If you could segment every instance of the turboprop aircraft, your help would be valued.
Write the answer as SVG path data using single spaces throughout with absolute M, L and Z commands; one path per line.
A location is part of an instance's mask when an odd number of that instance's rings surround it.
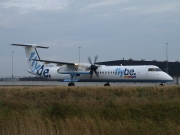
M 35 75 L 49 79 L 54 79 L 65 82 L 69 82 L 67 86 L 75 86 L 74 82 L 105 82 L 104 86 L 110 86 L 109 82 L 157 82 L 162 84 L 173 81 L 172 77 L 168 75 L 168 74 L 164 72 L 158 67 L 153 65 L 135 66 L 122 66 L 124 65 L 116 66 L 112 66 L 100 65 L 96 64 L 97 59 L 97 55 L 94 60 L 94 63 L 92 62 L 90 56 L 88 59 L 89 63 L 75 63 L 63 62 L 44 60 L 40 59 L 40 57 L 37 51 L 37 48 L 42 48 L 46 49 L 50 47 L 47 47 L 39 46 L 31 44 L 11 44 L 14 46 L 21 46 L 25 48 L 26 55 L 29 67 L 29 68 L 28 72 Z M 49 64 L 53 64 L 52 63 L 56 65 L 54 66 L 49 66 Z

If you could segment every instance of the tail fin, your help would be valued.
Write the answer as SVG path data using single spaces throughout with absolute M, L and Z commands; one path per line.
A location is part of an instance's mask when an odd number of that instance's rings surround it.
M 36 48 L 44 48 L 46 49 L 50 47 L 37 46 L 32 44 L 11 44 L 14 46 L 21 46 L 25 48 L 26 56 L 28 63 L 28 65 L 32 73 L 35 73 L 33 72 L 37 70 L 42 66 L 42 62 L 36 61 L 34 60 L 40 60 L 40 57 L 38 53 Z

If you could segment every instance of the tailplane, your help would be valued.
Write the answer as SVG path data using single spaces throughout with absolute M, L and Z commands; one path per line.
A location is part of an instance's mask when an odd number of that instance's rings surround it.
M 30 69 L 31 73 L 35 73 L 35 71 L 36 71 L 42 66 L 42 62 L 36 61 L 34 60 L 40 60 L 40 57 L 38 53 L 36 48 L 42 48 L 46 49 L 50 47 L 39 46 L 32 44 L 11 44 L 14 46 L 21 46 L 25 48 L 26 57 L 28 62 L 28 65 Z

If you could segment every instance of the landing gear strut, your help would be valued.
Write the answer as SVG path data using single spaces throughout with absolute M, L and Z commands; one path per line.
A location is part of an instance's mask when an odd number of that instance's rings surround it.
M 105 86 L 110 86 L 109 82 L 108 82 L 103 85 Z
M 67 85 L 69 86 L 74 86 L 76 85 L 72 82 Z
M 71 78 L 71 82 L 67 84 L 69 85 L 67 86 L 75 86 L 75 84 L 73 83 L 76 79 L 77 76 L 79 76 L 79 74 L 70 74 Z

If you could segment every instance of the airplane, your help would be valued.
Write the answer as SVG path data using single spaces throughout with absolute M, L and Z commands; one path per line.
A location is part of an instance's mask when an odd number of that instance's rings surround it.
M 56 61 L 42 60 L 39 55 L 37 49 L 38 48 L 48 49 L 50 47 L 38 46 L 35 44 L 12 44 L 10 45 L 17 46 L 21 46 L 25 48 L 26 57 L 28 62 L 29 68 L 28 72 L 34 75 L 42 77 L 49 79 L 54 79 L 65 82 L 68 82 L 68 86 L 75 86 L 75 82 L 105 82 L 104 86 L 110 86 L 110 82 L 135 82 L 133 83 L 140 82 L 153 82 L 160 83 L 160 85 L 164 85 L 164 83 L 173 81 L 173 78 L 171 76 L 164 72 L 158 67 L 154 65 L 148 65 L 126 66 L 122 66 L 124 65 L 116 66 L 112 66 L 100 65 L 96 64 L 96 63 L 98 56 L 95 56 L 94 60 L 94 64 L 89 56 L 88 61 L 90 62 L 88 63 L 76 63 L 62 62 Z M 50 65 L 54 64 L 54 66 Z

